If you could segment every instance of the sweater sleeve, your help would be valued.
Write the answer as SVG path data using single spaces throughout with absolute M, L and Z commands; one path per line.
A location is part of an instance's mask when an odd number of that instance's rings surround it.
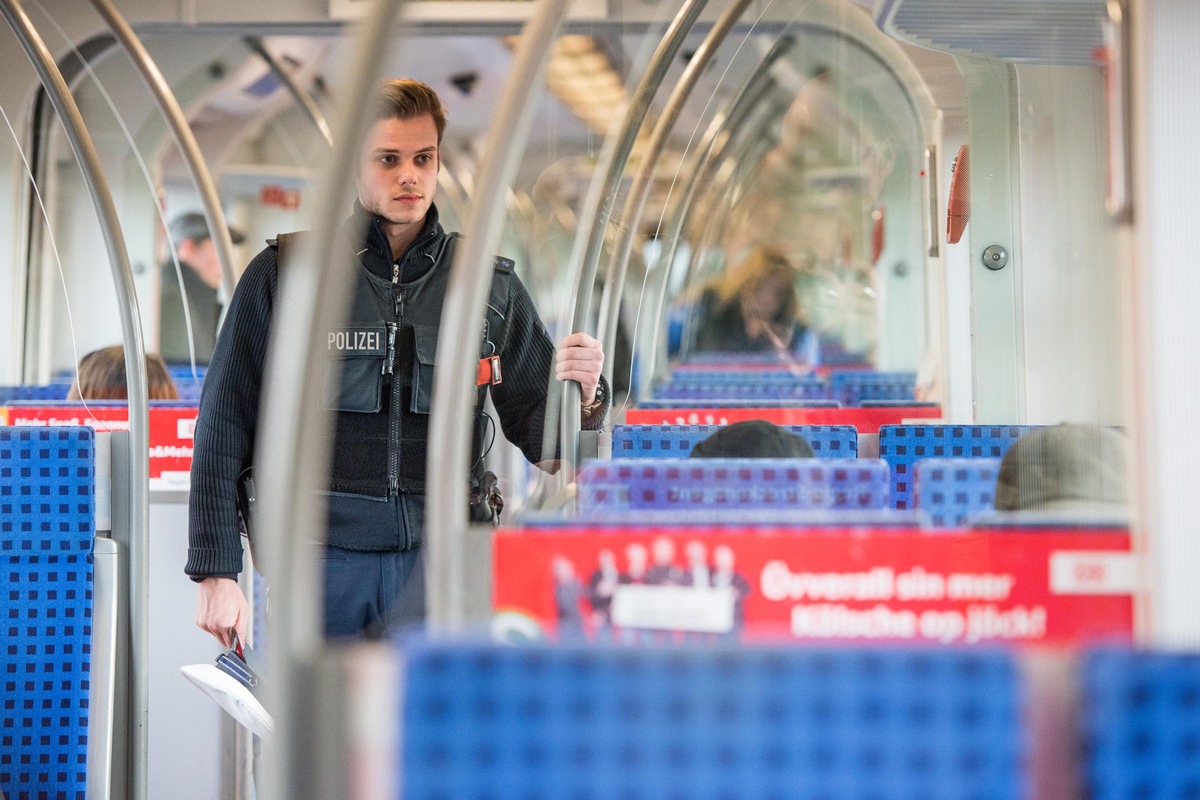
M 239 281 L 220 332 L 204 383 L 195 432 L 189 511 L 189 548 L 185 572 L 195 580 L 240 573 L 243 565 L 236 492 L 240 473 L 253 464 L 259 402 L 277 280 L 275 251 L 269 247 L 256 256 Z
M 502 383 L 492 387 L 492 398 L 500 418 L 501 427 L 506 437 L 521 449 L 527 460 L 535 464 L 543 460 L 542 448 L 548 386 L 554 375 L 555 349 L 523 283 L 514 275 L 511 281 L 508 330 L 500 351 L 504 379 Z M 596 431 L 603 427 L 608 407 L 607 399 L 601 408 L 582 419 L 582 428 Z

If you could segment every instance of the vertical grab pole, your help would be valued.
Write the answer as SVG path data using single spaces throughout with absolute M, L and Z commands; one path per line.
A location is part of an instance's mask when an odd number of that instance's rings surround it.
M 488 130 L 489 151 L 479 171 L 470 215 L 452 264 L 436 358 L 441 369 L 435 370 L 427 474 L 439 477 L 427 484 L 426 583 L 429 628 L 446 633 L 461 632 L 467 623 L 465 563 L 469 458 L 468 451 L 473 426 L 468 423 L 475 398 L 474 363 L 478 357 L 478 321 L 483 311 L 492 274 L 491 255 L 500 236 L 506 188 L 511 181 L 532 120 L 533 102 L 540 94 L 545 57 L 567 7 L 569 0 L 542 0 L 523 30 L 512 70 Z
M 194 134 L 176 98 L 159 69 L 140 40 L 110 0 L 91 0 L 93 5 L 128 56 L 150 91 L 173 133 L 191 177 L 201 197 L 206 221 L 216 250 L 221 272 L 221 290 L 226 298 L 232 297 L 235 286 L 232 241 L 214 181 L 207 167 Z
M 770 96 L 774 86 L 770 78 L 770 67 L 791 48 L 795 40 L 790 37 L 781 37 L 755 69 L 724 113 L 714 118 L 689 166 L 682 171 L 688 176 L 683 191 L 677 194 L 665 211 L 666 227 L 665 246 L 656 277 L 649 294 L 653 315 L 650 325 L 646 327 L 649 359 L 643 373 L 643 384 L 637 388 L 642 392 L 649 386 L 658 368 L 659 342 L 664 342 L 661 353 L 666 354 L 665 339 L 660 333 L 667 302 L 668 284 L 684 227 L 689 217 L 696 195 L 709 180 L 734 140 L 734 135 L 741 127 L 750 113 L 766 98 Z M 721 144 L 716 144 L 723 134 L 725 138 Z
M 591 327 L 592 298 L 598 263 L 621 177 L 653 99 L 677 54 L 709 0 L 687 0 L 671 21 L 661 41 L 652 55 L 627 107 L 618 132 L 607 141 L 600 155 L 596 172 L 602 176 L 592 184 L 581 212 L 581 219 L 591 221 L 586 233 L 581 229 L 575 241 L 570 266 L 571 271 L 578 269 L 579 279 L 574 300 L 571 331 L 585 331 Z M 563 390 L 560 437 L 562 459 L 574 466 L 577 461 L 576 432 L 580 429 L 579 390 L 572 382 Z M 613 348 L 605 345 L 607 365 L 613 364 Z M 548 435 L 544 440 L 548 443 L 553 440 Z
M 37 72 L 48 97 L 63 124 L 97 214 L 108 257 L 121 318 L 127 386 L 129 394 L 130 480 L 130 603 L 130 710 L 131 733 L 129 773 L 133 800 L 145 800 L 147 789 L 147 765 L 149 685 L 147 667 L 149 660 L 148 623 L 148 397 L 144 346 L 131 266 L 113 199 L 96 150 L 79 110 L 51 54 L 17 0 L 0 0 L 0 10 L 13 30 Z
M 633 241 L 636 231 L 636 221 L 644 211 L 651 187 L 654 171 L 673 127 L 699 78 L 732 28 L 750 4 L 751 0 L 733 0 L 710 31 L 687 65 L 651 135 L 646 154 L 639 166 L 622 212 L 622 219 L 627 222 L 620 230 L 620 237 L 612 252 L 601 304 L 599 336 L 607 353 L 614 348 L 622 293 Z M 612 360 L 605 363 L 605 375 L 612 384 Z

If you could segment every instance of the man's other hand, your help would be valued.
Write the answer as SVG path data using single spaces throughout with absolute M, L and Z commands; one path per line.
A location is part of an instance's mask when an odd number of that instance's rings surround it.
M 586 333 L 577 332 L 569 335 L 562 340 L 557 354 L 556 377 L 560 380 L 573 380 L 579 383 L 581 390 L 581 405 L 588 406 L 594 402 L 605 356 L 600 342 Z
M 211 634 L 226 647 L 233 647 L 233 642 L 229 629 L 236 629 L 239 639 L 243 642 L 247 641 L 247 620 L 249 613 L 248 604 L 237 582 L 228 578 L 210 577 L 198 583 L 199 590 L 196 623 L 199 627 Z

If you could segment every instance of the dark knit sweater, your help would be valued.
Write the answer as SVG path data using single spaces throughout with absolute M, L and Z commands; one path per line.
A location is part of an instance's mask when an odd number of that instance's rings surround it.
M 253 464 L 258 408 L 278 278 L 275 248 L 268 247 L 255 257 L 238 284 L 207 373 L 196 427 L 190 503 L 189 554 L 185 571 L 196 580 L 211 576 L 236 576 L 242 569 L 242 554 L 236 502 L 237 476 Z M 510 274 L 504 342 L 499 343 L 504 382 L 490 388 L 503 432 L 533 463 L 541 460 L 547 382 L 554 369 L 554 350 L 526 289 L 515 276 Z M 358 508 L 373 514 L 376 503 L 331 508 L 331 521 L 337 516 L 336 534 L 331 528 L 331 543 L 363 550 L 395 550 L 420 545 L 423 525 L 423 490 L 409 475 L 398 499 L 403 503 L 386 518 L 375 516 L 356 525 L 352 519 Z M 389 282 L 398 265 L 401 285 L 419 285 L 431 270 L 449 270 L 449 259 L 434 263 L 447 237 L 438 222 L 436 208 L 431 208 L 424 228 L 398 261 L 393 262 L 387 239 L 376 219 L 366 223 L 365 249 L 358 254 L 360 277 L 378 286 L 381 278 Z M 391 454 L 386 437 L 365 441 L 354 432 L 371 415 L 337 411 L 334 441 L 334 489 L 338 488 L 338 464 L 387 463 Z M 424 479 L 424 440 L 406 443 L 414 458 L 404 458 L 410 472 L 417 463 L 417 483 Z M 357 473 L 360 495 L 389 495 L 386 474 L 376 483 Z M 397 346 L 395 376 L 414 374 L 412 349 Z M 602 426 L 608 405 L 584 419 L 584 428 L 597 429 Z M 390 414 L 391 377 L 387 375 L 380 414 Z M 441 305 L 443 297 L 412 293 L 418 302 Z M 362 225 L 366 220 L 359 216 L 348 223 Z

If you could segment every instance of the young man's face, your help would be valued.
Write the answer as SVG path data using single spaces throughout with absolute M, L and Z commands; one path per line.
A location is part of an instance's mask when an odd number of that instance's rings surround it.
M 365 143 L 358 178 L 359 201 L 364 208 L 392 225 L 404 227 L 422 224 L 434 198 L 439 164 L 437 131 L 431 115 L 408 119 L 390 119 L 378 121 L 372 126 Z

